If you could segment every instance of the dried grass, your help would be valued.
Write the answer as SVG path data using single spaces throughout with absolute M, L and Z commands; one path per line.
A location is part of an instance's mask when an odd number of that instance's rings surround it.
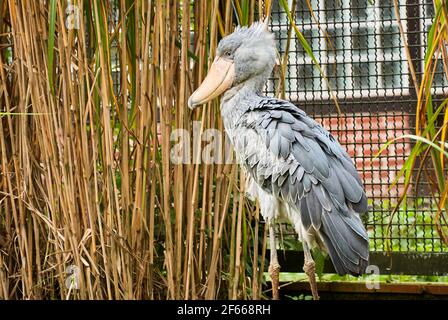
M 70 1 L 81 10 L 79 29 L 66 28 L 68 1 L 6 1 L 0 1 L 0 160 L 0 299 L 212 299 L 219 298 L 242 299 L 260 298 L 263 264 L 257 259 L 266 246 L 263 230 L 259 231 L 259 212 L 242 195 L 241 173 L 235 164 L 195 164 L 175 165 L 170 162 L 171 132 L 180 127 L 191 132 L 193 120 L 202 120 L 202 130 L 215 127 L 223 130 L 216 101 L 192 114 L 186 107 L 187 98 L 205 75 L 219 38 L 233 30 L 234 4 L 240 11 L 239 20 L 249 22 L 259 18 L 254 14 L 265 8 L 262 1 L 187 1 Z M 117 43 L 119 66 L 112 65 L 113 43 Z M 120 17 L 116 23 L 109 23 L 114 8 Z M 118 71 L 119 90 L 114 89 L 113 73 Z M 189 52 L 189 42 L 194 40 L 194 52 Z

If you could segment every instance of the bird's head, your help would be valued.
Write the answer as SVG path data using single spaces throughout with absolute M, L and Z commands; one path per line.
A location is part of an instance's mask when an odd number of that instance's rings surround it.
M 216 56 L 206 77 L 200 86 L 190 97 L 187 105 L 191 108 L 205 103 L 234 87 L 244 84 L 252 85 L 255 90 L 260 89 L 271 73 L 276 61 L 276 53 L 274 35 L 267 30 L 267 19 L 263 22 L 255 22 L 249 27 L 237 27 L 233 33 L 223 38 L 220 42 L 217 48 Z

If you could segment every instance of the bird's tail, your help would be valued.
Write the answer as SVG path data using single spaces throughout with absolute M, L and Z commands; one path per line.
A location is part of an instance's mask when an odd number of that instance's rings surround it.
M 369 255 L 369 242 L 367 233 L 358 215 L 353 210 L 349 216 L 324 211 L 322 215 L 322 226 L 319 231 L 321 237 L 325 244 L 336 271 L 340 275 L 350 274 L 356 276 L 364 274 L 368 265 Z

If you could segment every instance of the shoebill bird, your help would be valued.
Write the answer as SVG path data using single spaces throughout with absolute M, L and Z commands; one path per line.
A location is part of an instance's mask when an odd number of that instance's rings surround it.
M 348 274 L 357 276 L 364 273 L 368 264 L 369 252 L 369 239 L 359 215 L 367 211 L 367 199 L 360 178 L 352 160 L 333 136 L 303 111 L 290 102 L 262 95 L 263 88 L 275 65 L 276 53 L 274 35 L 268 31 L 266 22 L 257 22 L 249 27 L 237 27 L 235 31 L 221 40 L 218 46 L 216 56 L 206 77 L 200 86 L 187 101 L 190 108 L 201 105 L 222 94 L 221 113 L 226 132 L 232 143 L 238 160 L 247 173 L 248 181 L 246 190 L 250 196 L 258 198 L 262 215 L 269 227 L 270 255 L 269 273 L 272 280 L 273 298 L 278 300 L 279 272 L 280 268 L 277 257 L 274 223 L 280 219 L 289 219 L 303 245 L 304 257 L 304 270 L 308 277 L 314 299 L 319 299 L 315 275 L 315 265 L 311 251 L 314 247 L 318 247 L 329 255 L 337 273 L 341 275 Z

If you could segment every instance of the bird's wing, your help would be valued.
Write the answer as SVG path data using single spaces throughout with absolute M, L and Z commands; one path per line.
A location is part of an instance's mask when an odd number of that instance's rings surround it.
M 324 129 L 301 110 L 289 102 L 272 98 L 259 98 L 248 110 L 238 123 L 235 146 L 243 165 L 262 188 L 296 207 L 300 213 L 303 226 L 308 230 L 312 227 L 320 234 L 326 245 L 338 273 L 361 274 L 367 265 L 368 255 L 368 236 L 357 213 L 367 212 L 367 200 L 362 183 L 351 159 L 337 141 Z

